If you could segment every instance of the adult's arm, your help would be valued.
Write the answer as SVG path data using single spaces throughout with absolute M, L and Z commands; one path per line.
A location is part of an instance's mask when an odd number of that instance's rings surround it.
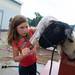
M 36 30 L 34 34 L 31 38 L 30 40 L 31 44 L 33 44 L 34 45 L 39 39 L 42 33 L 45 29 L 50 23 L 51 20 L 57 20 L 57 19 L 51 16 L 47 16 L 43 18 L 42 18 L 40 22 L 38 24 L 36 28 Z

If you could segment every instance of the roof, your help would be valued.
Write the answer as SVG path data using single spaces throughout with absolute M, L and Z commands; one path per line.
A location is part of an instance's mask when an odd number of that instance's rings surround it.
M 20 0 L 10 0 L 17 4 L 21 5 L 22 4 Z

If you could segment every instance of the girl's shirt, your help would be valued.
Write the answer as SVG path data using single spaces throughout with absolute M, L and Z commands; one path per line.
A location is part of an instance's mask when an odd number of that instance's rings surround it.
M 36 62 L 37 58 L 36 60 L 36 55 L 35 54 L 31 54 L 29 55 L 24 57 L 20 62 L 20 66 L 25 66 L 26 67 L 30 65 L 31 65 Z M 21 48 L 25 48 L 23 47 L 28 43 L 26 42 L 30 42 L 25 38 L 27 37 L 23 37 L 23 38 L 19 40 L 17 44 L 16 45 L 15 41 L 13 42 L 12 47 L 14 47 L 19 50 L 22 50 Z M 29 29 L 29 33 L 30 37 L 32 36 L 34 32 L 33 31 L 32 29 Z M 19 51 L 21 52 L 23 51 Z

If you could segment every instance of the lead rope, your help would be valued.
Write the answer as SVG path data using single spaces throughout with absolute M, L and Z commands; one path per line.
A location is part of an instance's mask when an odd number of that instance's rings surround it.
M 57 45 L 54 45 L 53 48 L 54 48 L 52 52 L 51 61 L 50 70 L 49 71 L 49 75 L 51 75 L 52 68 L 53 62 L 53 60 L 54 52 L 57 47 Z M 46 39 L 44 35 L 43 36 L 45 40 L 46 40 L 49 45 L 51 43 Z
M 56 46 L 54 46 L 54 48 L 52 52 L 51 61 L 49 73 L 49 75 L 51 75 L 52 67 L 53 63 L 53 59 L 55 48 L 56 50 Z

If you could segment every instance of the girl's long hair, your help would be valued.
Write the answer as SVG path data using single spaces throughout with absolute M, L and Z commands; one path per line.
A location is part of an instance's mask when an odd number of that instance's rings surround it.
M 24 16 L 20 15 L 16 15 L 18 16 L 14 16 L 14 18 L 10 18 L 9 22 L 9 26 L 8 39 L 8 44 L 11 45 L 12 45 L 13 40 L 14 41 L 15 41 L 19 40 L 16 38 L 20 36 L 19 35 L 17 32 L 16 27 L 20 25 L 21 23 L 26 22 L 27 22 L 27 20 Z

